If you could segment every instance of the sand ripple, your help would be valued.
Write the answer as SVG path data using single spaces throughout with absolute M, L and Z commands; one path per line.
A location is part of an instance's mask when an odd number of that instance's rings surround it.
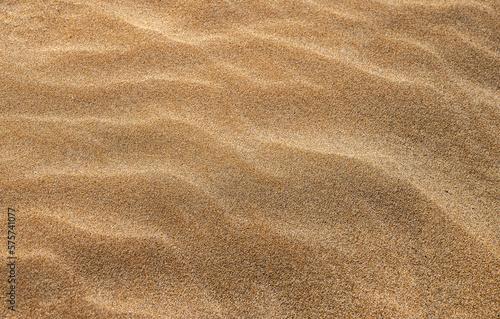
M 493 318 L 500 313 L 500 41 L 499 1 L 362 0 L 346 1 L 306 0 L 203 0 L 150 1 L 122 0 L 10 0 L 0 2 L 0 146 L 0 202 L 19 211 L 19 318 Z

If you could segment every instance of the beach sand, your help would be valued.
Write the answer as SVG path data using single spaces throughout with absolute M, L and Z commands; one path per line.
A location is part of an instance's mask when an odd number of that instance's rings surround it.
M 498 0 L 170 0 L 1 0 L 0 7 L 0 203 L 1 215 L 0 318 L 489 318 L 500 318 L 500 8 Z M 8 280 L 13 259 L 16 282 L 13 294 Z M 8 228 L 8 208 L 12 208 L 16 226 Z M 11 244 L 6 241 L 9 229 L 16 232 Z M 15 300 L 15 312 L 10 309 L 10 298 Z

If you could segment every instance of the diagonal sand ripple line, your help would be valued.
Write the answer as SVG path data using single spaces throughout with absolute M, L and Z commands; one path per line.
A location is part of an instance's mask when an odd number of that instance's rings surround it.
M 186 285 L 177 287 L 178 291 L 184 292 L 176 297 L 170 295 L 168 299 L 156 301 L 156 304 L 150 302 L 147 293 L 140 297 L 122 299 L 115 297 L 112 291 L 99 287 L 88 291 L 84 299 L 102 309 L 120 315 L 128 317 L 131 314 L 153 319 L 160 318 L 197 318 L 196 314 L 204 310 L 210 309 L 212 313 L 217 314 L 217 318 L 222 318 L 223 306 L 217 300 L 203 295 L 197 296 L 200 292 L 200 288 L 194 286 L 192 287 Z M 189 289 L 193 295 L 189 296 Z
M 207 184 L 202 180 L 199 180 L 193 177 L 196 174 L 189 174 L 187 170 L 183 173 L 180 173 L 182 169 L 174 165 L 156 165 L 156 167 L 148 167 L 146 166 L 141 168 L 128 165 L 118 164 L 114 164 L 100 168 L 92 167 L 86 167 L 81 165 L 65 167 L 51 167 L 35 168 L 32 173 L 25 174 L 25 178 L 38 179 L 42 177 L 52 176 L 83 177 L 89 177 L 104 178 L 118 176 L 149 176 L 160 175 L 173 177 L 197 189 L 204 190 L 202 186 Z
M 176 74 L 158 72 L 158 74 L 143 74 L 139 76 L 130 74 L 130 76 L 120 74 L 109 76 L 81 75 L 77 74 L 70 77 L 65 77 L 61 80 L 42 73 L 31 77 L 30 81 L 35 81 L 42 84 L 60 87 L 71 87 L 80 89 L 101 88 L 107 88 L 126 85 L 137 85 L 141 86 L 150 85 L 153 83 L 164 83 L 167 88 L 169 83 L 179 83 L 187 85 L 196 85 L 213 88 L 216 87 L 220 87 L 219 85 L 204 79 L 184 76 Z
M 385 145 L 381 150 L 368 140 L 356 139 L 350 136 L 346 139 L 339 137 L 342 143 L 335 142 L 330 138 L 313 138 L 295 133 L 285 133 L 279 135 L 261 130 L 255 133 L 263 143 L 275 143 L 283 146 L 329 155 L 344 156 L 367 163 L 382 170 L 391 176 L 409 183 L 421 194 L 445 213 L 452 221 L 485 246 L 496 258 L 500 260 L 500 230 L 499 225 L 491 225 L 485 217 L 495 213 L 494 209 L 485 205 L 478 199 L 463 190 L 453 197 L 442 194 L 442 189 L 461 189 L 460 185 L 453 181 L 453 177 L 448 177 L 436 170 L 428 167 L 422 163 L 416 162 L 414 157 L 406 157 L 400 154 L 409 153 L 396 144 Z M 412 153 L 419 153 L 417 150 Z
M 225 38 L 221 35 L 204 33 L 199 33 L 187 32 L 176 25 L 174 18 L 170 17 L 166 14 L 156 14 L 155 10 L 150 10 L 144 8 L 122 5 L 123 6 L 108 3 L 101 1 L 97 1 L 63 0 L 65 1 L 78 3 L 86 6 L 90 8 L 98 14 L 108 18 L 114 19 L 135 29 L 145 32 L 156 34 L 159 38 L 177 43 L 196 47 L 206 42 Z
M 146 116 L 136 118 L 124 117 L 107 117 L 85 116 L 78 117 L 62 116 L 41 115 L 29 114 L 18 114 L 0 115 L 0 120 L 9 121 L 16 120 L 37 122 L 54 123 L 72 125 L 83 125 L 88 124 L 92 125 L 115 126 L 119 127 L 126 126 L 153 126 L 159 123 L 168 122 L 166 123 L 185 125 L 190 127 L 196 130 L 203 131 L 203 129 L 198 122 L 186 119 L 185 117 L 178 116 L 171 112 L 166 112 L 158 107 L 156 108 L 151 108 L 151 112 Z
M 69 263 L 67 262 L 60 256 L 50 249 L 42 248 L 44 249 L 33 249 L 26 252 L 19 252 L 19 257 L 23 259 L 36 259 L 40 258 L 48 260 L 52 263 L 57 263 L 58 268 L 61 268 L 72 276 L 78 277 L 78 275 L 73 269 Z
M 95 43 L 91 45 L 79 44 L 72 44 L 62 45 L 64 44 L 42 46 L 38 48 L 30 48 L 29 51 L 37 54 L 46 53 L 59 56 L 67 54 L 79 53 L 96 54 L 123 54 L 130 51 L 124 47 L 115 45 L 100 45 L 99 43 Z
M 328 4 L 320 3 L 314 0 L 302 0 L 303 2 L 320 11 L 327 12 L 336 16 L 347 19 L 357 21 L 361 21 L 365 22 L 370 19 L 361 13 L 352 11 L 345 8 L 340 9 L 333 7 Z
M 261 77 L 258 77 L 262 74 L 253 73 L 250 69 L 237 65 L 227 62 L 221 61 L 217 61 L 217 64 L 222 66 L 226 71 L 226 72 L 243 79 L 257 86 L 268 88 L 273 86 L 286 88 L 289 87 L 291 88 L 300 85 L 320 90 L 325 88 L 321 85 L 313 82 L 308 79 L 301 77 L 297 76 L 294 78 L 288 78 L 285 80 L 272 80 Z
M 482 2 L 471 0 L 410 0 L 412 1 L 404 0 L 373 0 L 383 5 L 387 5 L 399 7 L 414 7 L 421 6 L 431 8 L 441 8 L 450 9 L 458 7 L 464 10 L 472 8 L 481 10 L 490 14 L 495 14 L 496 12 L 494 8 Z
M 484 39 L 481 44 L 480 42 L 477 38 L 475 39 L 471 34 L 467 34 L 466 32 L 458 30 L 458 29 L 450 26 L 446 29 L 448 30 L 455 35 L 464 42 L 481 51 L 485 53 L 491 57 L 496 59 L 499 60 L 499 65 L 500 63 L 500 52 L 495 51 L 495 49 L 488 46 L 488 44 L 484 43 Z
M 174 239 L 161 232 L 143 224 L 135 222 L 131 220 L 114 218 L 112 221 L 103 219 L 90 214 L 79 214 L 69 210 L 60 211 L 58 210 L 52 210 L 43 212 L 44 218 L 50 218 L 62 223 L 72 228 L 78 229 L 94 236 L 119 239 L 125 239 L 144 240 L 148 241 L 152 240 L 161 242 L 171 248 L 179 249 L 179 243 Z
M 396 83 L 406 83 L 428 87 L 434 90 L 438 91 L 436 87 L 431 83 L 422 81 L 418 79 L 414 79 L 410 78 L 406 75 L 399 73 L 394 70 L 390 70 L 384 69 L 378 66 L 354 57 L 354 55 L 344 50 L 335 50 L 331 48 L 323 47 L 313 43 L 306 43 L 285 38 L 248 28 L 240 28 L 242 35 L 250 35 L 256 38 L 267 41 L 271 41 L 277 44 L 323 57 L 336 62 L 344 63 L 348 66 L 353 67 L 362 72 Z

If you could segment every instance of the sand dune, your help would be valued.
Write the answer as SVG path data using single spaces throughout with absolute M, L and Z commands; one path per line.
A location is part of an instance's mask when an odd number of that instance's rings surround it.
M 344 1 L 314 0 L 287 1 L 271 0 L 138 1 L 134 0 L 6 0 L 0 2 L 0 146 L 0 209 L 15 208 L 17 216 L 17 258 L 16 313 L 2 303 L 0 318 L 497 318 L 500 314 L 500 10 L 499 1 L 362 0 Z M 2 291 L 7 291 L 8 264 L 1 262 Z M 7 215 L 2 212 L 2 226 L 7 233 Z

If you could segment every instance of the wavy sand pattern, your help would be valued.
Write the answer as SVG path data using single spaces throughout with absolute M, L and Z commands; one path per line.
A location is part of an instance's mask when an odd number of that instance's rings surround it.
M 500 311 L 500 5 L 497 0 L 297 0 L 145 0 L 1 0 L 0 5 L 0 134 L 1 138 L 0 199 L 2 211 L 14 206 L 18 213 L 18 312 L 14 316 L 2 305 L 0 317 L 25 318 L 498 318 Z M 8 273 L 3 261 L 0 273 Z

